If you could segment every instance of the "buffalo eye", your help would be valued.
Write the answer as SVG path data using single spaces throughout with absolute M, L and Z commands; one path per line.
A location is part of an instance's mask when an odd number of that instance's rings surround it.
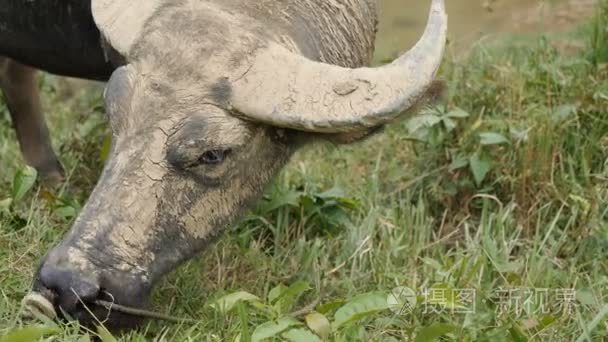
M 199 161 L 201 164 L 216 165 L 222 163 L 230 152 L 230 150 L 210 150 L 205 152 L 199 157 Z

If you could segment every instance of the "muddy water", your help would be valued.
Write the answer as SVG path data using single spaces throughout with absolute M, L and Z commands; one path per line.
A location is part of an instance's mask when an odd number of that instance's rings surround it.
M 465 46 L 488 34 L 503 32 L 516 32 L 560 29 L 566 23 L 588 13 L 593 7 L 593 0 L 446 0 L 450 29 L 450 40 L 458 46 Z M 380 8 L 380 23 L 378 39 L 376 45 L 377 56 L 382 58 L 393 55 L 413 45 L 421 34 L 426 22 L 431 0 L 379 0 Z M 583 7 L 586 13 L 579 13 Z

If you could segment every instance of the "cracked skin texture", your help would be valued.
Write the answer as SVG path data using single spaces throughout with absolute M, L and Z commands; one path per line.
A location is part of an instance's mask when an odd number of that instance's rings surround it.
M 91 259 L 97 268 L 141 275 L 141 279 L 151 283 L 176 264 L 190 257 L 235 219 L 254 200 L 302 142 L 315 135 L 283 130 L 238 119 L 225 112 L 221 105 L 229 102 L 231 89 L 226 79 L 236 79 L 247 72 L 248 56 L 271 40 L 311 59 L 347 67 L 367 66 L 372 56 L 376 25 L 375 2 L 353 0 L 311 1 L 269 1 L 249 2 L 230 0 L 226 1 L 179 1 L 161 5 L 143 26 L 140 37 L 126 54 L 129 72 L 119 83 L 110 81 L 108 88 L 122 86 L 122 98 L 107 101 L 114 134 L 114 146 L 104 172 L 89 201 L 63 244 L 77 250 L 73 259 Z M 231 150 L 226 162 L 213 167 L 187 167 L 206 150 Z M 345 135 L 326 136 L 338 142 L 350 142 L 366 136 L 368 132 L 355 132 Z M 62 263 L 82 263 L 67 257 Z M 130 89 L 130 96 L 124 96 L 125 89 Z

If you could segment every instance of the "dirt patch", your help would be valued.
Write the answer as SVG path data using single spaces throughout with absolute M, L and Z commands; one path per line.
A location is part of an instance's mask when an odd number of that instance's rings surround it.
M 531 4 L 531 8 L 515 10 L 511 15 L 511 20 L 505 23 L 505 31 L 511 31 L 521 33 L 541 31 L 560 32 L 569 30 L 592 17 L 597 7 L 597 0 L 568 0 L 555 3 L 545 2 Z
M 553 32 L 561 32 L 571 30 L 576 26 L 585 21 L 595 12 L 598 0 L 446 0 L 446 4 L 450 22 L 449 38 L 454 46 L 467 47 L 479 40 L 488 36 L 498 34 Z M 377 55 L 381 57 L 389 56 L 393 57 L 406 48 L 412 46 L 419 38 L 425 26 L 430 0 L 379 0 L 380 16 L 380 24 L 378 38 L 376 45 Z

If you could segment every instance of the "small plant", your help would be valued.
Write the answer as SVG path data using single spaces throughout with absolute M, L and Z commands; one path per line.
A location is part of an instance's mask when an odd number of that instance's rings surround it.
M 521 132 L 511 128 L 511 135 L 505 135 L 502 131 L 509 129 L 501 124 L 494 123 L 489 125 L 485 123 L 483 117 L 473 118 L 471 114 L 458 107 L 451 110 L 443 108 L 437 108 L 424 112 L 408 121 L 407 126 L 409 137 L 414 143 L 422 167 L 428 170 L 431 164 L 439 171 L 437 179 L 438 184 L 431 192 L 437 194 L 438 198 L 452 197 L 465 194 L 465 198 L 481 192 L 488 192 L 494 190 L 492 184 L 494 180 L 489 177 L 493 172 L 499 172 L 499 167 L 506 150 L 512 147 L 512 140 L 524 139 Z
M 12 200 L 13 203 L 17 203 L 21 201 L 30 191 L 34 186 L 36 182 L 37 178 L 37 173 L 35 169 L 31 167 L 27 166 L 17 171 L 15 175 L 13 183 Z
M 284 188 L 276 186 L 262 199 L 256 208 L 240 226 L 240 230 L 243 234 L 250 235 L 254 231 L 255 238 L 279 244 L 285 241 L 293 240 L 294 235 L 302 235 L 311 238 L 315 236 L 325 235 L 329 236 L 339 234 L 343 228 L 352 226 L 350 215 L 359 208 L 359 202 L 355 199 L 348 197 L 343 190 L 337 187 L 321 192 L 305 187 L 294 189 L 290 187 Z M 244 241 L 250 241 L 249 236 Z
M 16 329 L 10 332 L 5 336 L 0 338 L 0 342 L 31 342 L 38 341 L 43 337 L 55 335 L 59 334 L 61 330 L 57 327 L 45 326 L 30 326 L 19 329 Z
M 509 145 L 511 141 L 499 132 L 477 132 L 481 125 L 480 119 L 464 130 L 458 131 L 460 121 L 470 118 L 470 114 L 459 108 L 449 111 L 443 111 L 439 109 L 433 112 L 426 112 L 410 120 L 407 125 L 410 136 L 414 141 L 424 143 L 428 148 L 444 150 L 450 171 L 466 168 L 470 168 L 470 175 L 478 188 L 482 186 L 488 174 L 492 169 L 494 160 L 491 148 L 495 146 Z M 454 146 L 455 142 L 461 145 Z
M 4 216 L 8 218 L 8 223 L 7 228 L 15 231 L 24 227 L 27 223 L 27 219 L 14 210 L 14 207 L 19 204 L 25 199 L 26 195 L 32 191 L 36 183 L 37 177 L 37 173 L 35 169 L 29 166 L 25 166 L 17 171 L 13 179 L 12 186 L 11 197 L 1 200 L 0 201 L 0 220 Z
M 22 203 L 26 197 L 35 187 L 38 175 L 35 169 L 28 166 L 26 166 L 16 172 L 13 180 L 11 197 L 5 199 L 0 201 L 0 214 L 5 214 L 11 216 L 14 222 L 21 222 L 25 224 L 25 219 L 21 219 L 18 212 L 14 209 L 15 206 Z M 80 205 L 77 200 L 65 193 L 60 196 L 43 189 L 40 193 L 41 198 L 45 200 L 47 205 L 57 217 L 67 220 L 75 218 L 80 209 Z
M 329 340 L 347 341 L 358 336 L 361 322 L 367 320 L 399 312 L 404 304 L 399 296 L 381 291 L 377 291 L 360 294 L 348 300 L 334 300 L 322 304 L 316 301 L 302 309 L 290 312 L 294 307 L 299 297 L 311 289 L 309 285 L 303 282 L 297 282 L 290 286 L 279 285 L 271 289 L 265 300 L 250 293 L 241 291 L 232 293 L 217 299 L 211 306 L 216 310 L 225 315 L 235 313 L 239 315 L 241 324 L 241 332 L 234 341 L 245 341 L 258 342 L 276 338 L 288 341 L 300 342 L 331 341 Z M 455 331 L 456 327 L 449 324 L 435 323 L 418 329 L 416 341 L 434 341 L 444 335 Z M 249 333 L 249 315 L 255 315 L 268 321 L 258 325 Z

